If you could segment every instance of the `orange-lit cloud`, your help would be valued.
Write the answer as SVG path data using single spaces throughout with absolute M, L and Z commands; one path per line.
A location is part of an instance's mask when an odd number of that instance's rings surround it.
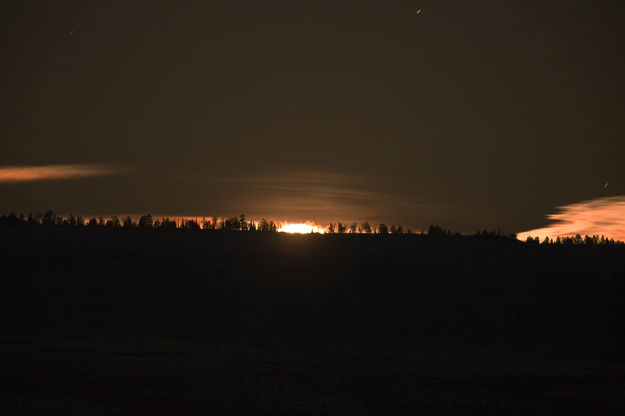
M 570 237 L 578 234 L 582 236 L 589 235 L 601 235 L 618 240 L 625 241 L 625 196 L 616 196 L 580 202 L 558 208 L 558 213 L 548 215 L 547 218 L 554 221 L 553 225 L 520 233 L 516 236 L 521 240 L 525 240 L 529 237 L 539 237 L 542 241 L 546 236 L 553 239 L 559 237 Z
M 402 223 L 414 228 L 413 222 L 430 217 L 426 214 L 432 211 L 440 212 L 443 208 L 439 205 L 425 202 L 421 199 L 419 190 L 405 185 L 398 185 L 398 181 L 382 177 L 325 172 L 290 171 L 288 175 L 268 173 L 230 177 L 203 177 L 221 187 L 228 187 L 230 191 L 236 189 L 239 194 L 245 196 L 240 205 L 242 211 L 255 218 L 278 218 L 282 221 L 299 224 L 308 221 L 315 224 L 326 224 L 339 221 L 346 223 L 368 221 L 372 223 Z
M 104 175 L 109 175 L 127 172 L 128 170 L 117 167 L 93 164 L 57 164 L 55 165 L 31 166 L 0 166 L 0 183 L 10 183 L 34 181 L 70 179 Z

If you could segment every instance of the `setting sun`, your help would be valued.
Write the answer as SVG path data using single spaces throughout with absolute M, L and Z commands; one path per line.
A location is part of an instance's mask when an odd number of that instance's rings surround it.
M 281 226 L 278 230 L 278 232 L 293 233 L 301 234 L 314 233 L 321 233 L 323 234 L 325 230 L 318 226 L 318 225 L 302 223 L 298 223 L 294 224 L 285 224 Z

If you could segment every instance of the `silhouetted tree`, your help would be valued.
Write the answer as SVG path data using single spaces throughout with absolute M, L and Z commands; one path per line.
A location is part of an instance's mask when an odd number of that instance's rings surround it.
M 248 224 L 246 218 L 246 217 L 244 214 L 240 214 L 239 219 L 239 229 L 243 231 L 247 231 L 248 229 Z
M 46 212 L 43 217 L 43 224 L 46 225 L 54 225 L 56 221 L 56 216 L 53 211 L 50 210 Z
M 123 228 L 128 229 L 133 228 L 134 226 L 134 224 L 130 216 L 127 216 L 125 220 L 124 221 Z
M 371 234 L 372 232 L 372 230 L 370 224 L 368 222 L 364 222 L 362 225 L 362 231 L 367 234 Z
M 204 219 L 202 224 L 202 228 L 205 230 L 215 230 L 216 228 L 217 221 L 217 217 L 212 217 L 212 219 L 211 220 L 207 219 Z
M 16 226 L 21 222 L 18 217 L 15 213 L 10 213 L 8 216 L 3 214 L 0 218 L 0 224 L 4 227 L 12 227 Z
M 332 222 L 330 222 L 327 229 L 327 233 L 332 234 L 336 233 L 335 232 L 335 224 Z
M 238 217 L 230 217 L 225 220 L 222 224 L 222 228 L 225 230 L 232 231 L 240 230 L 241 226 L 240 221 Z
M 262 218 L 257 227 L 258 232 L 259 231 L 266 231 L 264 232 L 273 231 L 277 231 L 277 224 L 272 221 L 268 221 L 264 218 Z
M 352 223 L 349 227 L 351 233 L 356 233 L 357 231 L 357 223 Z
M 388 227 L 383 223 L 381 223 L 378 227 L 378 234 L 380 234 L 384 235 L 388 234 Z
M 190 230 L 200 230 L 201 228 L 197 221 L 193 220 L 188 220 L 187 222 L 186 220 L 185 227 L 183 228 Z
M 429 229 L 428 230 L 428 236 L 436 237 L 440 237 L 447 236 L 451 235 L 451 232 L 445 230 L 441 227 L 436 225 L 430 225 Z
M 270 225 L 268 221 L 264 218 L 262 218 L 259 224 L 259 228 L 258 226 L 259 231 L 270 231 Z
M 342 234 L 346 232 L 346 226 L 340 222 L 338 222 L 337 227 L 337 232 L 340 234 Z
M 174 230 L 178 228 L 176 221 L 165 217 L 166 218 L 162 218 L 160 228 L 164 230 Z
M 140 217 L 138 225 L 139 228 L 148 229 L 148 228 L 152 228 L 153 224 L 153 220 L 151 215 L 147 214 Z

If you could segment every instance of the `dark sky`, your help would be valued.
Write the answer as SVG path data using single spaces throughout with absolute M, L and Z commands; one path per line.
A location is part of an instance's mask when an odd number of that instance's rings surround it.
M 399 223 L 417 228 L 434 223 L 463 232 L 486 228 L 514 232 L 542 225 L 554 207 L 593 198 L 625 194 L 625 4 L 621 1 L 357 1 L 90 2 L 4 1 L 0 7 L 0 92 L 0 167 L 90 163 L 120 172 L 69 179 L 0 183 L 0 212 L 46 211 L 88 214 L 238 215 L 295 221 L 364 220 Z

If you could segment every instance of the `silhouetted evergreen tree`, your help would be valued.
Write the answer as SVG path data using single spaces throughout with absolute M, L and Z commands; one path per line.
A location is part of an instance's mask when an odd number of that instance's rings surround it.
M 340 222 L 338 222 L 337 225 L 337 232 L 340 234 L 344 234 L 346 231 L 346 226 Z
M 178 228 L 176 221 L 168 218 L 163 218 L 161 221 L 161 226 L 160 224 L 161 229 L 166 230 L 174 230 Z
M 367 234 L 371 234 L 372 232 L 372 230 L 370 224 L 368 222 L 364 222 L 362 225 L 362 231 Z
M 216 228 L 217 221 L 217 217 L 212 217 L 212 219 L 211 220 L 207 219 L 204 219 L 202 224 L 202 228 L 205 230 L 215 230 Z
M 259 228 L 258 226 L 259 231 L 271 231 L 269 222 L 264 218 L 262 218 L 259 224 Z
M 430 225 L 428 231 L 428 236 L 435 237 L 440 237 L 447 236 L 451 234 L 450 232 L 445 230 L 441 227 L 436 225 Z
M 152 228 L 153 222 L 152 216 L 149 214 L 140 217 L 138 225 L 139 228 L 141 228 L 145 229 Z
M 130 216 L 127 216 L 125 220 L 124 221 L 123 228 L 128 229 L 130 229 L 134 227 L 134 224 Z
M 336 230 L 335 228 L 335 224 L 332 222 L 330 222 L 327 229 L 327 233 L 332 234 L 334 234 Z
M 53 211 L 50 210 L 46 212 L 43 217 L 43 224 L 46 225 L 55 225 L 56 220 L 56 216 Z
M 188 220 L 185 224 L 185 229 L 194 230 L 200 230 L 201 228 L 199 224 L 194 220 Z
M 248 224 L 246 218 L 247 217 L 243 214 L 242 213 L 239 217 L 239 227 L 238 229 L 242 231 L 247 231 L 248 229 Z
M 240 230 L 241 226 L 240 221 L 238 217 L 230 217 L 225 220 L 222 224 L 223 224 L 223 228 L 224 230 L 233 231 Z

